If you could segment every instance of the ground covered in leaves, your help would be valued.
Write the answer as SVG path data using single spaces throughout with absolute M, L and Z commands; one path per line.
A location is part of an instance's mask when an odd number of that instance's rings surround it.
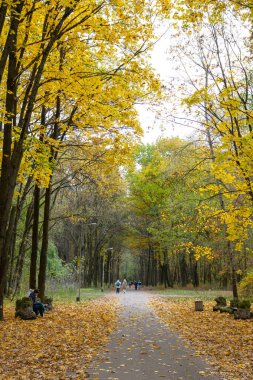
M 213 365 L 219 372 L 222 378 L 226 380 L 236 380 L 253 379 L 253 320 L 234 320 L 233 316 L 226 313 L 213 312 L 212 307 L 216 302 L 204 302 L 204 312 L 198 312 L 194 311 L 194 301 L 187 299 L 173 300 L 175 299 L 163 298 L 152 299 L 150 303 L 155 312 L 171 329 L 175 331 L 188 342 L 192 345 L 198 357 L 204 355 L 210 358 L 209 363 Z
M 0 379 L 3 380 L 55 379 L 86 379 L 86 369 L 93 357 L 101 346 L 105 344 L 111 331 L 116 327 L 117 319 L 116 307 L 118 309 L 118 303 L 115 296 L 115 302 L 108 302 L 108 299 L 106 297 L 83 303 L 57 304 L 52 312 L 45 313 L 44 318 L 38 317 L 36 320 L 26 321 L 14 318 L 14 308 L 9 306 L 5 309 L 5 321 L 0 322 Z

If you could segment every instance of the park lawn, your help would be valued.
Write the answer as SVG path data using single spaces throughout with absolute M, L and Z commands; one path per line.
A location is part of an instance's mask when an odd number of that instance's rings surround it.
M 203 356 L 208 357 L 210 363 L 218 372 L 222 379 L 231 380 L 253 379 L 253 320 L 234 320 L 233 316 L 226 313 L 213 312 L 212 307 L 217 303 L 209 300 L 204 301 L 204 312 L 196 312 L 194 309 L 194 300 L 187 298 L 176 298 L 160 297 L 151 299 L 150 304 L 154 311 L 161 319 L 166 324 L 174 331 L 184 338 L 194 350 L 196 356 Z M 203 372 L 203 376 L 208 375 Z
M 47 295 L 52 298 L 54 302 L 60 302 L 62 301 L 67 302 L 71 302 L 75 301 L 77 296 L 79 295 L 78 293 L 78 289 L 72 288 L 58 288 L 58 289 L 47 287 L 49 288 L 47 291 Z M 99 288 L 84 288 L 80 289 L 80 298 L 82 301 L 86 301 L 101 297 L 103 294 Z
M 177 298 L 181 297 L 186 298 L 194 298 L 204 300 L 214 300 L 216 297 L 221 296 L 226 298 L 227 299 L 231 299 L 233 298 L 232 291 L 224 290 L 209 289 L 209 290 L 199 288 L 187 289 L 183 289 L 170 288 L 166 289 L 163 289 L 157 292 L 162 295 L 169 296 Z
M 39 317 L 35 320 L 25 321 L 18 318 L 14 319 L 14 305 L 8 304 L 5 309 L 5 320 L 0 323 L 0 380 L 12 380 L 45 379 L 86 379 L 86 370 L 90 362 L 101 346 L 105 344 L 111 332 L 115 329 L 117 321 L 117 316 L 118 302 L 115 296 L 115 302 L 108 302 L 107 297 L 102 297 L 79 303 L 71 302 L 57 302 L 52 312 L 46 312 L 43 318 Z

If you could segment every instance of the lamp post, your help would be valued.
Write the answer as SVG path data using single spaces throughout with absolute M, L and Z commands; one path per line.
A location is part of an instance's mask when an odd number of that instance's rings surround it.
M 91 222 L 93 223 L 86 223 L 88 224 L 81 223 L 81 229 L 79 238 L 78 251 L 78 296 L 76 297 L 76 301 L 79 302 L 80 302 L 81 298 L 81 293 L 82 275 L 82 266 L 81 268 L 82 260 L 82 251 L 84 236 L 83 231 L 84 233 L 83 229 L 85 225 L 89 226 L 94 225 L 94 226 L 98 223 L 94 222 Z
M 104 290 L 104 251 L 103 254 L 101 258 L 102 259 L 101 262 L 101 292 L 105 291 Z

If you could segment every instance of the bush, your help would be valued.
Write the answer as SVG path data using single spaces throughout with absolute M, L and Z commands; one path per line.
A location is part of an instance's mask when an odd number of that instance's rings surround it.
M 249 299 L 253 299 L 253 272 L 251 272 L 246 275 L 240 283 L 238 288 L 240 296 L 245 297 L 246 297 Z
M 215 299 L 215 300 L 217 304 L 218 305 L 222 306 L 226 306 L 227 304 L 226 298 L 220 296 L 216 298 Z
M 243 309 L 250 309 L 251 305 L 251 302 L 250 301 L 245 299 L 246 300 L 242 300 L 238 302 L 238 308 Z
M 230 301 L 230 307 L 234 307 L 238 308 L 239 304 L 239 300 L 238 299 L 234 299 Z

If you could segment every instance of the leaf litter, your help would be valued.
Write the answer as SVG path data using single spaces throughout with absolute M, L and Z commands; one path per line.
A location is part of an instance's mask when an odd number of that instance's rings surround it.
M 180 300 L 161 298 L 154 298 L 150 301 L 150 305 L 159 318 L 173 330 L 177 332 L 195 351 L 195 356 L 204 356 L 209 358 L 209 364 L 213 366 L 224 380 L 241 380 L 253 378 L 253 320 L 235 320 L 233 316 L 226 313 L 213 312 L 212 308 L 215 304 L 209 301 L 205 303 L 204 311 L 200 312 L 194 311 L 194 302 L 188 299 Z M 199 373 L 204 376 L 206 373 Z
M 98 299 L 83 303 L 71 304 L 57 303 L 52 312 L 45 313 L 43 318 L 39 317 L 35 320 L 30 320 L 26 321 L 14 318 L 14 312 L 13 307 L 7 306 L 5 316 L 5 321 L 0 323 L 0 380 L 7 380 L 50 379 L 58 380 L 63 379 L 86 379 L 86 370 L 93 357 L 97 354 L 98 350 L 106 343 L 111 332 L 116 328 L 117 320 L 117 314 L 116 310 L 118 306 L 116 297 L 114 302 L 109 302 L 105 297 Z

